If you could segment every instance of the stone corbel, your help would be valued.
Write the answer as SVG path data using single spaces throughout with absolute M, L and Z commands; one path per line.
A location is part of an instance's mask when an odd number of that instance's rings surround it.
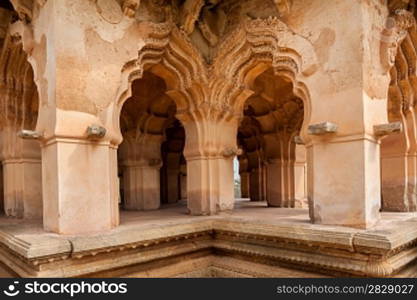
M 381 34 L 381 44 L 380 57 L 382 66 L 384 70 L 388 71 L 394 66 L 398 48 L 399 46 L 406 36 L 409 28 L 415 25 L 415 20 L 413 15 L 411 12 L 404 9 L 398 9 L 391 14 L 388 18 L 386 22 L 385 27 Z
M 222 156 L 226 158 L 232 158 L 236 156 L 242 155 L 243 154 L 243 150 L 238 148 L 227 148 L 222 152 Z
M 377 125 L 374 126 L 374 134 L 375 136 L 380 138 L 391 134 L 398 133 L 402 132 L 403 128 L 402 123 L 400 122 L 392 122 L 392 123 Z
M 324 123 L 313 124 L 308 127 L 308 134 L 311 135 L 323 135 L 327 134 L 336 133 L 338 128 L 339 127 L 335 124 L 330 122 L 322 122 Z
M 17 135 L 21 138 L 24 139 L 29 139 L 38 140 L 42 138 L 43 136 L 42 134 L 36 131 L 31 130 L 27 130 L 23 129 L 24 130 L 19 131 Z
M 124 0 L 122 6 L 122 8 L 124 15 L 130 18 L 133 18 L 135 15 L 140 5 L 140 0 Z
M 93 140 L 95 140 L 100 139 L 104 137 L 106 133 L 106 129 L 103 127 L 99 125 L 89 125 L 87 129 L 87 135 L 88 139 Z

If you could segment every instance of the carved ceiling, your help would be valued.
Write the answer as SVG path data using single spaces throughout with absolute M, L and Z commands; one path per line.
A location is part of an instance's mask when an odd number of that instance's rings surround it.
M 174 23 L 190 40 L 205 58 L 209 62 L 213 57 L 214 49 L 226 35 L 241 24 L 244 19 L 255 19 L 259 18 L 264 19 L 270 17 L 279 17 L 290 12 L 291 0 L 267 0 L 263 1 L 245 0 L 141 0 L 139 9 L 136 14 L 136 18 L 140 21 L 147 21 L 159 23 L 170 22 Z

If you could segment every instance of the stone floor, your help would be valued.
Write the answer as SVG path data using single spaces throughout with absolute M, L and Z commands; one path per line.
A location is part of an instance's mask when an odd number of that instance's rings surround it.
M 312 225 L 309 220 L 308 209 L 294 208 L 279 208 L 267 207 L 266 202 L 252 202 L 245 199 L 237 199 L 234 211 L 223 212 L 215 216 L 190 216 L 187 212 L 186 202 L 181 202 L 176 204 L 164 205 L 159 210 L 151 211 L 126 211 L 122 210 L 120 214 L 120 226 L 109 233 L 131 227 L 137 227 L 148 228 L 156 226 L 166 226 L 186 222 L 228 218 L 226 219 L 247 221 L 253 223 L 274 225 L 287 224 L 313 226 L 319 228 L 328 228 L 337 229 L 344 232 L 366 232 L 367 230 L 338 226 Z M 40 234 L 55 235 L 44 231 L 40 220 L 24 220 L 8 218 L 3 215 L 0 218 L 0 230 L 7 228 L 12 229 L 15 233 L 26 234 Z M 370 230 L 377 231 L 390 229 L 390 223 L 417 217 L 417 212 L 413 213 L 382 213 L 381 219 L 377 225 Z
M 152 247 L 167 247 L 162 249 L 173 249 L 172 255 L 187 255 L 196 251 L 197 244 L 201 252 L 214 248 L 228 252 L 252 254 L 282 261 L 293 259 L 297 262 L 304 261 L 312 265 L 322 264 L 331 269 L 356 272 L 355 268 L 365 274 L 369 268 L 365 256 L 370 253 L 381 254 L 381 261 L 390 257 L 402 249 L 408 249 L 407 258 L 391 258 L 392 270 L 408 265 L 417 257 L 417 248 L 413 248 L 417 240 L 417 213 L 383 213 L 380 222 L 373 228 L 367 230 L 336 226 L 315 225 L 310 223 L 307 209 L 281 208 L 267 207 L 265 202 L 253 202 L 243 199 L 237 199 L 235 210 L 212 216 L 188 216 L 186 202 L 163 206 L 160 210 L 143 212 L 121 211 L 120 226 L 108 232 L 83 236 L 62 236 L 44 231 L 40 220 L 24 221 L 0 216 L 0 261 L 6 262 L 17 257 L 23 257 L 26 262 L 24 267 L 19 265 L 19 259 L 7 265 L 22 276 L 82 276 L 91 270 L 88 257 L 103 255 L 103 263 L 93 265 L 97 274 L 104 271 L 142 263 L 146 252 L 150 261 L 165 258 L 159 251 L 154 251 Z M 215 237 L 206 237 L 196 242 L 192 240 L 194 235 L 215 230 Z M 357 267 L 350 270 L 350 255 L 357 260 Z M 56 264 L 57 272 L 51 267 L 38 267 L 50 263 Z M 106 255 L 119 258 L 118 260 L 109 260 Z M 4 276 L 3 268 L 0 263 L 0 276 Z M 126 257 L 126 262 L 122 262 L 122 257 Z M 217 262 L 225 258 L 217 257 Z M 327 249 L 333 249 L 330 254 Z M 195 258 L 201 260 L 205 258 Z

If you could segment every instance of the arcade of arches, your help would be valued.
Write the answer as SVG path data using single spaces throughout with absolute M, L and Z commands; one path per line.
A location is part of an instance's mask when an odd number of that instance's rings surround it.
M 417 11 L 415 0 L 356 1 L 306 0 L 8 0 L 0 2 L 0 210 L 0 272 L 22 276 L 313 276 L 320 274 L 356 276 L 417 276 L 417 124 L 415 110 L 417 90 Z M 241 199 L 235 199 L 235 178 L 238 174 Z

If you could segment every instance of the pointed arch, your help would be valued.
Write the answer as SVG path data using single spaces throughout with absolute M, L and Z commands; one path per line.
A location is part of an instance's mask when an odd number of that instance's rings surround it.
M 218 81 L 223 81 L 223 88 L 212 98 L 224 99 L 223 106 L 230 107 L 234 114 L 241 115 L 245 101 L 251 94 L 255 79 L 268 68 L 273 68 L 275 74 L 284 77 L 292 82 L 294 94 L 303 100 L 305 109 L 305 115 L 304 120 L 309 121 L 310 103 L 309 93 L 306 86 L 303 82 L 303 78 L 310 76 L 317 70 L 318 64 L 314 49 L 309 41 L 293 32 L 287 25 L 274 16 L 266 19 L 247 20 L 230 34 L 218 48 L 211 71 Z M 223 65 L 229 65 L 226 70 Z
M 193 107 L 197 106 L 196 99 L 201 99 L 198 95 L 201 91 L 199 83 L 207 81 L 207 68 L 201 55 L 194 47 L 185 34 L 172 23 L 168 22 L 159 24 L 149 23 L 147 25 L 149 32 L 144 44 L 138 52 L 137 58 L 126 63 L 122 69 L 122 73 L 121 86 L 116 98 L 117 99 L 110 109 L 113 128 L 115 135 L 113 139 L 113 144 L 119 144 L 121 140 L 119 121 L 120 112 L 124 102 L 132 96 L 131 88 L 131 83 L 135 80 L 142 78 L 144 72 L 149 71 L 162 78 L 166 82 L 167 88 L 166 94 L 173 99 L 176 104 L 178 113 L 188 110 Z

